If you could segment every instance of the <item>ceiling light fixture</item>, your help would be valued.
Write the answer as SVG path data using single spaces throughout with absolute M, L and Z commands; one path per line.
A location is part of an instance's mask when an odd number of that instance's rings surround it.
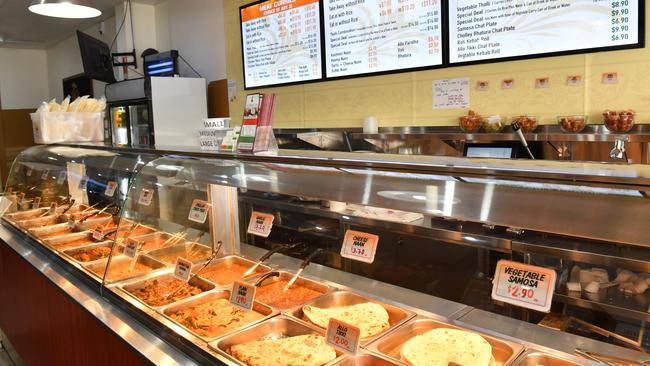
M 62 18 L 72 18 L 76 19 L 93 18 L 102 15 L 101 11 L 93 7 L 92 6 L 90 0 L 33 0 L 31 4 L 28 8 L 30 12 L 46 16 Z

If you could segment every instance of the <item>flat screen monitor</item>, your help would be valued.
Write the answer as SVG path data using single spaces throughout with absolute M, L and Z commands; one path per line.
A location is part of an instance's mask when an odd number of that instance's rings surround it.
M 246 5 L 240 8 L 241 36 L 243 58 L 244 84 L 245 89 L 250 89 L 271 86 L 282 85 L 319 80 L 323 78 L 322 67 L 320 11 L 320 5 L 318 0 L 269 0 Z
M 442 34 L 442 9 L 440 0 L 351 0 L 323 0 L 326 78 L 346 77 L 427 68 L 443 65 Z
M 84 71 L 84 73 L 88 78 L 101 81 L 108 83 L 112 83 L 116 81 L 113 71 L 111 52 L 107 44 L 80 31 L 77 31 L 78 40 Z
M 449 64 L 474 63 L 599 51 L 643 47 L 644 39 L 644 5 L 642 0 L 624 0 L 612 1 L 578 0 L 512 1 L 488 1 L 450 0 L 448 9 L 449 29 Z

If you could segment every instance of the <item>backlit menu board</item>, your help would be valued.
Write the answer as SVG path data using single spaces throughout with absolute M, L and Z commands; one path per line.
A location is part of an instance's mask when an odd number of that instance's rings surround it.
M 322 79 L 321 52 L 320 13 L 318 0 L 270 0 L 252 4 L 240 8 L 242 35 L 242 46 L 245 88 L 251 88 Z
M 443 63 L 442 52 L 441 5 L 439 0 L 323 0 L 323 28 L 325 39 L 325 58 L 326 76 L 330 78 L 424 67 L 439 65 Z
M 449 60 L 451 64 L 554 53 L 567 53 L 590 49 L 609 48 L 621 48 L 639 45 L 639 0 L 523 0 L 519 1 L 501 0 L 449 0 Z

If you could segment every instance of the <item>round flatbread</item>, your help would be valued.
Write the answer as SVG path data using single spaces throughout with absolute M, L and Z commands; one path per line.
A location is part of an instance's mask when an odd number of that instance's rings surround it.
M 229 352 L 231 355 L 249 366 L 293 366 L 297 365 L 306 366 L 320 366 L 328 363 L 334 360 L 337 356 L 335 350 L 327 344 L 323 336 L 312 334 L 307 335 L 302 335 L 275 340 L 271 340 L 253 341 L 232 346 Z
M 490 366 L 497 365 L 492 355 L 492 347 L 484 338 L 475 333 L 460 330 L 445 328 L 440 328 L 426 332 L 407 341 L 402 347 L 401 352 L 401 356 L 403 360 L 414 366 L 447 366 L 451 363 L 464 366 Z
M 327 328 L 330 318 L 337 319 L 359 328 L 360 330 L 360 337 L 363 339 L 379 334 L 390 326 L 388 313 L 383 306 L 375 303 L 368 302 L 350 306 L 324 309 L 307 305 L 303 307 L 303 313 L 307 319 L 316 325 L 323 328 Z

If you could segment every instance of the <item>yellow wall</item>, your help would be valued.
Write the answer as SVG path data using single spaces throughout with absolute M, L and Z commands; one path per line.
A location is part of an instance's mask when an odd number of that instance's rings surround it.
M 461 77 L 471 77 L 471 108 L 483 115 L 500 114 L 504 116 L 527 114 L 540 116 L 543 124 L 556 124 L 556 116 L 564 114 L 588 114 L 590 123 L 601 123 L 601 112 L 606 109 L 634 109 L 637 113 L 637 121 L 650 124 L 650 48 L 633 50 L 599 53 L 480 65 L 324 82 L 293 86 L 261 89 L 278 94 L 274 126 L 288 128 L 360 127 L 363 116 L 373 115 L 378 117 L 380 126 L 456 125 L 459 116 L 468 111 L 461 109 L 433 110 L 432 105 L 432 80 Z M 237 82 L 237 95 L 230 105 L 231 116 L 236 124 L 241 119 L 246 92 L 243 88 L 243 78 L 238 8 L 251 0 L 225 0 L 224 4 L 228 78 Z M 618 72 L 619 84 L 605 85 L 600 82 L 604 72 Z M 566 76 L 577 74 L 583 76 L 583 85 L 578 87 L 566 86 Z M 535 78 L 550 77 L 550 88 L 535 89 Z M 475 84 L 479 79 L 490 82 L 489 91 L 476 91 Z M 515 88 L 506 90 L 501 88 L 501 80 L 515 78 Z M 646 18 L 650 13 L 650 7 L 646 7 Z

